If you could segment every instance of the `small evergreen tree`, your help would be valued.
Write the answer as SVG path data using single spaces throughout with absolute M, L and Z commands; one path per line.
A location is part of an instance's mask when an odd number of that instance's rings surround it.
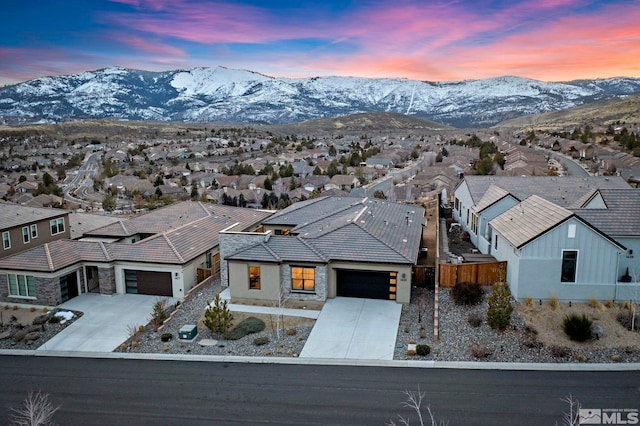
M 492 290 L 491 295 L 487 298 L 489 306 L 487 313 L 487 322 L 493 329 L 504 330 L 509 325 L 513 309 L 510 291 L 506 282 L 497 282 L 492 285 Z
M 230 328 L 233 317 L 228 307 L 228 302 L 221 299 L 219 294 L 217 294 L 212 307 L 208 302 L 208 306 L 205 311 L 203 324 L 213 333 L 224 333 Z

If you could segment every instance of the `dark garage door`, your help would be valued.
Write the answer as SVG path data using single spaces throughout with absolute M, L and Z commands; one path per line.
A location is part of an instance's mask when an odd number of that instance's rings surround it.
M 341 269 L 336 270 L 337 280 L 337 296 L 379 299 L 395 299 L 396 272 L 367 271 L 363 270 L 348 270 Z
M 173 297 L 172 287 L 171 272 L 165 272 L 141 271 L 131 270 L 125 270 L 126 293 L 166 296 Z

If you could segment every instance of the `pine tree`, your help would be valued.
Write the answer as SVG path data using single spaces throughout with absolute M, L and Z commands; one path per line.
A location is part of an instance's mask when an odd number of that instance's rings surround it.
M 208 306 L 205 311 L 203 324 L 213 333 L 223 333 L 230 328 L 233 318 L 228 306 L 228 302 L 221 299 L 219 294 L 217 294 L 212 307 L 208 302 Z
M 492 290 L 491 295 L 487 298 L 489 306 L 487 313 L 487 322 L 493 329 L 504 330 L 509 325 L 513 309 L 510 290 L 506 282 L 497 282 L 492 285 Z

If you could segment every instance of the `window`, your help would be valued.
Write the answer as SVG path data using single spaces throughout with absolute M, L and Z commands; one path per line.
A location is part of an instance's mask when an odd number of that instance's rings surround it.
M 495 235 L 494 245 L 494 249 L 497 250 L 498 248 L 498 235 Z
M 568 227 L 568 238 L 572 239 L 575 238 L 576 234 L 576 224 L 569 224 Z
M 260 271 L 260 267 L 258 266 L 249 266 L 249 288 L 252 289 L 258 289 L 258 291 L 261 287 Z
M 14 274 L 8 274 L 9 292 L 10 296 L 21 297 L 25 297 L 36 298 L 35 281 L 33 276 Z
M 291 267 L 292 285 L 292 291 L 315 291 L 315 268 L 311 267 Z
M 6 250 L 11 248 L 10 235 L 8 231 L 6 231 L 2 233 L 3 247 Z
M 54 235 L 65 232 L 64 222 L 64 218 L 60 218 L 58 219 L 53 219 L 50 221 L 51 231 L 51 235 Z
M 478 223 L 478 218 L 476 214 L 474 213 L 473 212 L 471 217 L 472 219 L 472 232 L 477 235 L 478 232 L 477 227 Z
M 460 206 L 459 200 L 456 196 L 454 199 L 454 210 L 459 211 L 459 204 Z
M 576 282 L 577 262 L 578 255 L 578 251 L 574 250 L 562 250 L 561 282 Z
M 38 234 L 37 230 L 37 226 L 36 224 L 32 224 L 31 226 L 30 224 L 31 238 L 33 239 L 37 238 Z
M 22 228 L 23 242 L 24 244 L 28 244 L 30 241 L 30 232 L 29 227 L 24 227 Z

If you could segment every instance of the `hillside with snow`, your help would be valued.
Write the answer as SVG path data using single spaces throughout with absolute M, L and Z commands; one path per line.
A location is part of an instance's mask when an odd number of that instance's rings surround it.
M 127 120 L 143 120 L 280 124 L 366 112 L 392 112 L 406 114 L 458 127 L 484 127 L 525 115 L 561 110 L 594 101 L 640 92 L 640 79 L 619 78 L 553 83 L 515 77 L 507 77 L 441 83 L 388 78 L 322 77 L 295 79 L 270 77 L 254 72 L 215 67 L 157 72 L 112 68 L 57 77 L 44 77 L 14 85 L 0 87 L 0 123 L 11 125 L 40 122 L 58 122 L 89 118 L 109 118 Z

